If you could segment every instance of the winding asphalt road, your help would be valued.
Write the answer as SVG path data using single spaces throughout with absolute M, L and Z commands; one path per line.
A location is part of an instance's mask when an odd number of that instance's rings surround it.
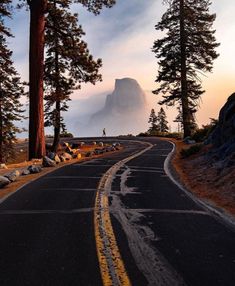
M 123 140 L 124 150 L 117 153 L 107 154 L 105 157 L 63 167 L 50 173 L 27 185 L 0 204 L 0 285 L 15 286 L 55 286 L 70 286 L 128 285 L 143 286 L 147 285 L 166 286 L 188 285 L 197 286 L 235 286 L 235 231 L 209 211 L 198 205 L 171 181 L 164 170 L 164 162 L 172 147 L 171 143 L 152 138 L 138 142 Z

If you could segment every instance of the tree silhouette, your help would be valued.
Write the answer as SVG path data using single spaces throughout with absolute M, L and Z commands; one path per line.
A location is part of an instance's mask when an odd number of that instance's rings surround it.
M 90 82 L 94 84 L 96 81 L 101 80 L 101 76 L 98 71 L 102 63 L 99 58 L 96 62 L 90 54 L 86 43 L 80 39 L 85 33 L 83 32 L 82 27 L 77 25 L 78 19 L 78 15 L 69 13 L 69 5 L 70 1 L 64 0 L 62 4 L 60 0 L 55 0 L 48 3 L 48 13 L 46 25 L 45 44 L 46 48 L 45 71 L 44 77 L 45 93 L 45 98 L 46 102 L 45 113 L 46 117 L 45 126 L 53 126 L 54 130 L 54 139 L 52 149 L 56 153 L 59 142 L 61 129 L 65 132 L 65 125 L 61 113 L 68 110 L 67 100 L 71 100 L 69 96 L 74 89 L 80 88 L 80 83 L 85 82 Z
M 23 86 L 20 81 L 20 79 L 13 65 L 13 62 L 11 58 L 13 52 L 9 50 L 7 46 L 7 37 L 12 36 L 10 31 L 5 26 L 4 21 L 4 17 L 11 17 L 10 8 L 11 0 L 3 0 L 0 4 L 0 162 L 4 162 L 10 157 L 12 157 L 14 153 L 13 144 L 16 138 L 16 133 L 20 131 L 20 130 L 15 124 L 16 121 L 20 121 L 23 117 L 22 105 L 19 100 L 24 91 Z
M 157 117 L 158 127 L 160 132 L 167 132 L 169 131 L 168 122 L 166 119 L 166 117 L 167 119 L 166 114 L 163 108 L 161 107 L 159 112 L 158 113 Z
M 159 127 L 157 123 L 158 119 L 157 117 L 154 109 L 151 109 L 151 112 L 149 118 L 148 123 L 152 124 L 151 125 L 149 129 L 150 134 L 152 132 L 154 132 L 159 131 Z
M 45 153 L 44 119 L 43 102 L 43 89 L 44 67 L 44 49 L 45 37 L 44 33 L 45 29 L 45 23 L 48 3 L 50 3 L 50 0 L 27 0 L 27 4 L 30 12 L 30 51 L 29 60 L 30 58 L 29 67 L 29 137 L 29 159 L 34 158 L 41 158 Z M 103 7 L 111 7 L 115 4 L 115 0 L 68 0 L 69 4 L 76 3 L 80 3 L 91 12 L 97 15 Z M 23 0 L 18 1 L 22 3 Z M 63 3 L 63 0 L 60 1 Z
M 218 45 L 214 36 L 215 31 L 211 28 L 216 17 L 215 14 L 209 14 L 209 7 L 211 2 L 207 0 L 168 0 L 169 7 L 162 17 L 161 21 L 155 26 L 156 30 L 166 31 L 166 36 L 154 42 L 153 50 L 158 60 L 159 72 L 155 82 L 160 83 L 160 87 L 152 92 L 155 94 L 163 94 L 163 98 L 159 103 L 171 106 L 177 104 L 181 105 L 184 131 L 184 137 L 191 135 L 195 120 L 193 115 L 197 110 L 200 97 L 204 92 L 201 85 L 200 74 L 212 71 L 213 62 L 218 56 L 215 49 Z

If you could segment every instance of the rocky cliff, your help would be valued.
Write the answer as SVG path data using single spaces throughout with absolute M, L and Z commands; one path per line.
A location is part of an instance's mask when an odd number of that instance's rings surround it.
M 223 167 L 227 167 L 235 164 L 235 93 L 233 93 L 228 99 L 226 103 L 222 108 L 219 115 L 219 121 L 215 129 L 207 141 L 207 143 L 214 145 L 210 154 L 216 160 L 220 161 L 224 161 Z
M 147 121 L 149 111 L 147 110 L 146 97 L 144 92 L 138 83 L 135 79 L 127 78 L 117 79 L 116 78 L 114 91 L 111 94 L 107 95 L 104 107 L 100 110 L 92 115 L 89 123 L 89 127 L 94 134 L 96 130 L 102 130 L 102 128 L 106 128 L 107 132 L 107 135 L 113 135 L 126 134 L 130 133 L 135 134 L 145 129 L 144 127 Z

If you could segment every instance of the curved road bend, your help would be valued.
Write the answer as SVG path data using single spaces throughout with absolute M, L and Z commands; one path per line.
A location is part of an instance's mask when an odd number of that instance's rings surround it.
M 63 167 L 27 185 L 3 202 L 0 207 L 0 285 L 15 286 L 28 285 L 61 286 L 133 285 L 137 286 L 148 285 L 176 286 L 177 285 L 235 286 L 235 233 L 211 214 L 197 205 L 169 180 L 163 169 L 164 162 L 172 147 L 170 143 L 153 139 L 146 139 L 153 144 L 152 149 L 147 143 L 142 144 L 126 140 L 124 151 L 86 162 Z M 129 156 L 142 151 L 135 159 Z M 105 268 L 110 269 L 110 273 L 105 273 Z

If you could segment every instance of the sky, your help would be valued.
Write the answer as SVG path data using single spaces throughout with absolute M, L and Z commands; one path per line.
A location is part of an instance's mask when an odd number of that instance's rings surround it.
M 79 22 L 86 33 L 84 39 L 88 44 L 89 49 L 95 58 L 102 58 L 103 64 L 101 71 L 104 80 L 94 86 L 90 84 L 84 84 L 81 90 L 75 91 L 72 97 L 74 103 L 86 102 L 87 99 L 97 97 L 95 101 L 104 100 L 104 96 L 99 96 L 110 93 L 113 90 L 115 79 L 120 78 L 128 77 L 136 79 L 142 88 L 146 92 L 150 106 L 157 111 L 161 108 L 157 103 L 160 98 L 150 92 L 158 87 L 154 81 L 157 75 L 158 68 L 157 61 L 151 49 L 155 40 L 162 36 L 160 33 L 154 29 L 155 24 L 159 21 L 167 6 L 162 4 L 162 0 L 117 0 L 116 5 L 110 9 L 104 9 L 99 16 L 95 16 L 88 12 L 79 4 L 74 4 L 71 9 L 79 15 Z M 202 86 L 206 91 L 202 98 L 199 110 L 197 114 L 197 121 L 199 125 L 205 124 L 209 122 L 209 118 L 218 118 L 219 111 L 225 102 L 229 95 L 235 92 L 235 66 L 234 62 L 235 40 L 235 2 L 232 0 L 212 0 L 211 11 L 218 15 L 214 24 L 216 31 L 215 35 L 220 45 L 217 50 L 221 56 L 214 63 L 213 73 L 206 74 L 206 77 L 202 77 Z M 13 52 L 13 57 L 15 65 L 23 80 L 28 80 L 28 53 L 29 19 L 29 13 L 23 9 L 20 11 L 15 11 L 12 20 L 6 22 L 9 28 L 10 27 L 15 37 L 9 40 L 9 45 Z M 173 108 L 168 108 L 167 113 L 169 121 L 173 120 L 176 114 Z

